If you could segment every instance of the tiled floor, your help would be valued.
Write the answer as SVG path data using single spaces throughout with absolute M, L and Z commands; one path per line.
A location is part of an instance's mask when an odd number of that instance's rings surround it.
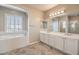
M 32 44 L 34 45 L 27 46 L 23 48 L 18 49 L 2 54 L 4 55 L 62 55 L 64 54 L 59 51 L 53 48 L 51 48 L 45 44 L 40 42 L 41 43 Z

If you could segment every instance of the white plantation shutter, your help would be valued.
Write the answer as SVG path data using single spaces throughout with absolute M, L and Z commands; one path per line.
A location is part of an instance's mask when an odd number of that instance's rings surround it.
M 6 22 L 5 26 L 6 24 L 6 32 L 22 32 L 23 31 L 22 27 L 23 17 L 18 15 L 13 15 L 7 14 L 5 17 Z

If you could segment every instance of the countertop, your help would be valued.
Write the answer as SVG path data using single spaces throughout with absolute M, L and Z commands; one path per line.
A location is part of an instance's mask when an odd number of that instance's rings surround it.
M 72 39 L 78 39 L 79 41 L 79 34 L 73 34 L 69 33 L 65 34 L 67 33 L 56 32 L 52 32 L 40 31 L 40 33 L 48 34 L 52 35 L 56 35 L 62 37 Z

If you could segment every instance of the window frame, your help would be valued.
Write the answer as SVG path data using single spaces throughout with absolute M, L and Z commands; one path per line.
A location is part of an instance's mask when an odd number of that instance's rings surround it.
M 18 33 L 23 32 L 23 22 L 24 20 L 23 16 L 14 14 L 7 13 L 9 14 L 5 14 L 5 21 L 4 19 L 5 23 L 4 21 L 5 24 L 4 29 L 5 27 L 5 32 L 14 33 Z M 16 22 L 14 18 L 14 24 L 13 23 L 14 27 L 14 31 L 13 32 L 9 31 L 8 32 L 7 23 L 7 16 L 14 16 L 15 19 L 16 16 L 21 16 L 23 18 L 22 21 L 22 26 L 21 24 L 22 27 L 20 32 L 19 27 L 20 24 L 18 24 L 18 31 L 17 32 L 15 31 L 16 27 L 15 29 L 16 25 L 15 22 Z M 12 29 L 10 26 L 10 31 Z M 10 22 L 11 24 L 11 21 Z

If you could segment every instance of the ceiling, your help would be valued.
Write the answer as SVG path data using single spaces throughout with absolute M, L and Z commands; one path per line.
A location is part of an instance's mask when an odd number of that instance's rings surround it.
M 28 6 L 35 8 L 41 11 L 46 11 L 56 6 L 58 4 L 28 4 Z

